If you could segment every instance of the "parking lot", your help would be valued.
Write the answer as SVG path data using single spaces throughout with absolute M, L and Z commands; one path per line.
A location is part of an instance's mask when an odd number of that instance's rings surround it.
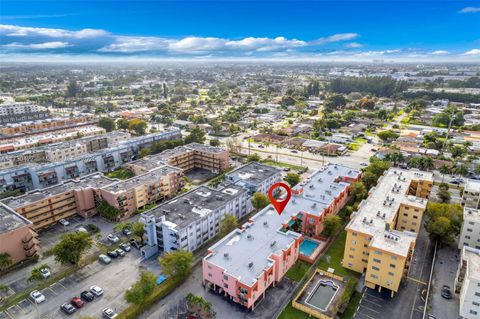
M 34 303 L 29 299 L 25 299 L 0 314 L 0 318 L 11 319 L 23 318 L 27 319 L 42 318 L 64 318 L 69 317 L 59 309 L 61 304 L 69 302 L 72 297 L 79 296 L 82 291 L 87 290 L 93 285 L 98 285 L 104 290 L 104 294 L 100 297 L 89 303 L 87 303 L 80 309 L 76 313 L 81 316 L 89 316 L 100 317 L 102 309 L 108 307 L 113 309 L 119 311 L 125 308 L 127 304 L 124 300 L 124 293 L 138 278 L 139 270 L 144 267 L 140 265 L 140 252 L 136 249 L 132 249 L 126 256 L 115 259 L 108 265 L 101 264 L 97 261 L 83 268 L 77 272 L 39 291 L 46 297 L 46 301 L 40 303 L 37 308 Z M 159 272 L 159 268 L 151 271 Z

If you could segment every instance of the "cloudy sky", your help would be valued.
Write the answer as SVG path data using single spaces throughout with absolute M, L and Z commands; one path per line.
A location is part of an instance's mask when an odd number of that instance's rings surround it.
M 237 1 L 227 0 L 210 2 L 200 1 L 126 1 L 94 0 L 86 1 L 43 1 L 3 0 L 0 12 L 0 54 L 3 59 L 21 59 L 25 60 L 46 59 L 175 59 L 293 59 L 355 61 L 376 59 L 406 61 L 480 61 L 480 1 L 444 0 L 396 0 L 278 1 Z

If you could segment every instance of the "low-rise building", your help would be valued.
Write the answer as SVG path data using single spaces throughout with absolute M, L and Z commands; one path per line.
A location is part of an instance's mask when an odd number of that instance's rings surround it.
M 153 170 L 126 180 L 115 183 L 106 187 L 100 188 L 101 196 L 103 200 L 120 211 L 120 215 L 116 217 L 118 221 L 129 217 L 138 210 L 145 208 L 146 205 L 153 204 L 172 197 L 183 187 L 184 183 L 182 178 L 183 174 L 182 170 L 171 166 L 164 165 Z
M 98 123 L 98 118 L 93 115 L 84 115 L 74 116 L 75 117 L 54 118 L 31 121 L 20 122 L 20 123 L 11 122 L 0 127 L 0 134 L 9 135 L 14 135 L 20 133 L 28 134 L 37 133 L 43 131 L 63 129 L 76 126 L 90 125 Z
M 99 173 L 86 176 L 78 180 L 69 180 L 54 186 L 29 192 L 21 196 L 4 199 L 2 203 L 14 210 L 32 223 L 31 227 L 36 230 L 40 230 L 55 224 L 61 219 L 65 219 L 77 214 L 85 218 L 90 217 L 97 213 L 96 208 L 101 200 L 101 195 L 99 189 L 115 182 L 116 181 L 105 177 Z
M 352 214 L 351 219 L 346 228 L 347 235 L 342 265 L 346 268 L 361 273 L 365 273 L 365 285 L 371 289 L 386 290 L 393 294 L 398 291 L 401 281 L 408 271 L 415 246 L 416 237 L 422 224 L 422 220 L 433 183 L 433 177 L 432 173 L 413 170 L 404 170 L 396 168 L 390 168 L 378 181 L 376 186 L 370 190 L 368 198 L 361 202 L 357 211 Z
M 220 222 L 226 214 L 232 215 L 239 219 L 245 216 L 252 209 L 248 194 L 246 190 L 239 186 L 234 185 L 230 185 L 220 190 L 216 190 L 206 186 L 201 186 L 141 214 L 144 222 L 148 225 L 153 223 L 156 226 L 152 228 L 146 228 L 150 246 L 156 246 L 156 250 L 168 252 L 181 249 L 191 251 L 195 250 L 211 239 L 219 232 Z
M 240 186 L 246 189 L 250 195 L 256 192 L 267 194 L 270 187 L 275 183 L 280 182 L 281 178 L 281 171 L 274 167 L 256 162 L 251 162 L 226 174 L 226 181 Z
M 455 289 L 458 294 L 459 292 L 459 303 L 460 305 L 459 314 L 462 318 L 469 319 L 478 319 L 480 316 L 480 250 L 465 245 L 462 250 L 461 258 L 455 282 Z
M 282 280 L 285 274 L 300 257 L 300 247 L 304 236 L 319 237 L 323 229 L 323 221 L 327 216 L 337 213 L 347 201 L 350 184 L 360 178 L 360 172 L 344 166 L 329 164 L 313 174 L 307 179 L 292 189 L 292 197 L 280 216 L 270 204 L 254 216 L 239 229 L 233 231 L 210 248 L 208 254 L 203 260 L 203 282 L 208 288 L 221 294 L 233 301 L 253 310 L 264 296 L 267 289 Z
M 463 222 L 458 242 L 459 249 L 461 249 L 465 246 L 474 247 L 472 248 L 480 249 L 480 211 L 477 209 L 465 207 L 463 217 Z
M 38 242 L 36 238 L 38 236 L 31 228 L 32 223 L 28 220 L 8 207 L 0 203 L 0 253 L 6 253 L 9 255 L 12 262 L 14 264 L 33 257 L 37 254 L 38 248 L 37 246 Z

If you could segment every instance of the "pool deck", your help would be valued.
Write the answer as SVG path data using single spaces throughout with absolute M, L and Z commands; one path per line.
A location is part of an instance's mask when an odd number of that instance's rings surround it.
M 300 252 L 299 253 L 299 259 L 309 263 L 312 264 L 318 259 L 323 251 L 324 251 L 328 244 L 328 241 L 324 241 L 316 239 L 314 239 L 310 237 L 305 237 L 304 235 L 304 240 L 308 240 L 316 243 L 318 245 L 317 246 L 313 252 L 309 255 L 305 255 Z
M 335 311 L 337 305 L 345 289 L 346 284 L 341 280 L 339 276 L 327 274 L 321 270 L 317 270 L 313 276 L 309 280 L 305 285 L 300 293 L 294 301 L 294 303 L 301 305 L 301 310 L 306 312 L 317 318 L 319 317 L 314 314 L 316 313 L 320 313 L 323 315 L 334 318 L 336 314 Z M 338 288 L 336 293 L 335 293 L 326 310 L 322 310 L 316 307 L 312 307 L 307 301 L 309 297 L 315 290 L 320 280 L 328 281 L 332 281 Z M 313 310 L 307 312 L 305 308 Z

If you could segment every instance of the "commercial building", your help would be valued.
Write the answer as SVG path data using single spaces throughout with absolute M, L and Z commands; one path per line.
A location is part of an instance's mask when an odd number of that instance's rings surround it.
M 177 139 L 181 137 L 180 130 L 170 130 L 137 137 L 124 141 L 115 144 L 111 147 L 91 153 L 84 154 L 80 156 L 62 161 L 43 165 L 33 163 L 0 171 L 0 191 L 19 189 L 24 192 L 36 189 L 48 187 L 69 179 L 76 178 L 97 172 L 110 172 L 123 165 L 132 161 L 143 147 L 148 147 L 153 143 L 159 141 Z
M 460 307 L 459 314 L 462 318 L 469 319 L 478 319 L 480 316 L 480 250 L 466 246 L 464 246 L 462 250 L 460 262 L 455 282 L 455 290 L 459 295 L 459 303 Z
M 329 215 L 335 214 L 342 208 L 347 200 L 350 184 L 360 178 L 360 172 L 344 166 L 329 164 L 316 172 L 300 184 L 293 188 L 291 199 L 280 216 L 270 204 L 259 212 L 240 228 L 235 230 L 211 247 L 208 254 L 203 260 L 203 282 L 208 288 L 217 292 L 231 300 L 253 310 L 258 303 L 265 295 L 266 289 L 282 280 L 285 274 L 301 256 L 300 247 L 303 241 L 303 236 L 318 237 L 323 229 L 323 219 Z
M 246 189 L 250 195 L 256 192 L 267 194 L 270 187 L 275 183 L 280 182 L 281 178 L 281 171 L 277 168 L 256 162 L 251 162 L 226 174 L 226 181 L 240 186 Z
M 116 220 L 122 220 L 129 217 L 138 210 L 143 209 L 147 205 L 156 203 L 172 197 L 184 186 L 183 173 L 181 169 L 170 166 L 164 165 L 151 171 L 123 181 L 117 182 L 109 186 L 101 188 L 101 198 L 109 204 L 119 210 L 120 214 Z
M 350 221 L 346 227 L 347 234 L 344 252 L 343 267 L 361 273 L 365 273 L 365 285 L 370 288 L 390 291 L 392 295 L 398 291 L 401 280 L 408 272 L 415 246 L 416 237 L 422 224 L 422 220 L 433 183 L 433 177 L 432 173 L 391 168 L 378 180 L 377 186 L 370 190 L 368 198 L 362 201 L 358 207 L 358 211 L 353 213 Z
M 159 250 L 167 252 L 181 249 L 191 251 L 195 250 L 214 237 L 219 232 L 219 223 L 227 213 L 239 219 L 246 215 L 252 208 L 247 191 L 240 186 L 230 185 L 219 191 L 205 186 L 201 186 L 156 207 L 142 214 L 142 219 L 146 226 L 149 250 L 147 257 Z
M 480 181 L 468 179 L 464 188 L 463 194 L 462 197 L 462 206 L 476 209 L 480 208 Z
M 480 211 L 477 209 L 465 207 L 463 217 L 463 223 L 458 241 L 459 249 L 461 249 L 465 246 L 474 247 L 472 248 L 480 249 Z
M 37 244 L 36 233 L 31 228 L 32 223 L 25 218 L 15 212 L 15 211 L 0 203 L 0 253 L 7 253 L 14 264 L 35 256 L 38 250 Z
M 96 208 L 101 200 L 100 189 L 115 182 L 116 181 L 105 177 L 99 173 L 86 176 L 78 180 L 70 180 L 51 187 L 40 190 L 36 190 L 17 197 L 11 197 L 3 200 L 2 203 L 14 210 L 32 223 L 31 227 L 37 231 L 55 224 L 61 219 L 65 219 L 77 214 L 83 217 L 90 217 L 97 213 Z
M 14 123 L 26 121 L 39 120 L 49 118 L 50 114 L 47 108 L 29 103 L 16 103 L 12 104 L 0 104 L 0 124 L 3 125 L 9 123 Z

